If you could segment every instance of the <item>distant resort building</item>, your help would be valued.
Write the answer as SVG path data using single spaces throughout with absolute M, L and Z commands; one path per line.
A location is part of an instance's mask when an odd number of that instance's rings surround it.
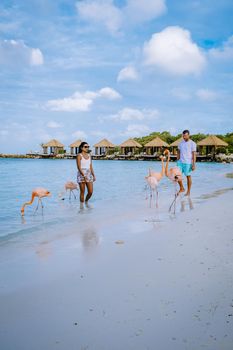
M 43 153 L 47 155 L 47 154 L 54 155 L 65 153 L 64 146 L 62 143 L 55 139 L 53 139 L 48 142 L 44 144 L 42 144 L 43 152 Z
M 227 143 L 216 136 L 214 135 L 209 135 L 204 139 L 200 141 L 197 143 L 199 151 L 199 153 L 202 155 L 204 153 L 207 155 L 213 155 L 213 157 L 216 153 L 217 149 L 224 148 L 228 147 L 228 143 Z
M 170 144 L 171 152 L 173 155 L 176 155 L 178 150 L 178 146 L 183 139 L 183 137 L 181 137 L 179 138 L 172 143 Z
M 161 153 L 164 147 L 169 147 L 168 143 L 167 143 L 160 138 L 158 137 L 155 138 L 149 142 L 145 144 L 144 148 L 145 148 L 147 156 L 148 155 L 156 155 L 157 153 Z
M 70 154 L 73 155 L 77 155 L 79 150 L 79 147 L 82 141 L 80 140 L 76 140 L 76 141 L 69 145 L 70 149 Z
M 103 156 L 108 155 L 111 150 L 113 151 L 115 147 L 116 146 L 109 141 L 110 140 L 104 139 L 94 145 L 93 147 L 95 148 L 95 155 L 98 156 Z
M 141 147 L 142 149 L 142 145 L 135 140 L 131 138 L 125 141 L 121 144 L 119 145 L 121 152 L 122 155 L 133 155 L 138 152 Z
M 159 160 L 159 156 L 163 153 L 164 148 L 170 148 L 172 161 L 176 158 L 178 147 L 183 138 L 184 137 L 180 137 L 170 144 L 170 145 L 159 137 L 158 136 L 143 146 L 133 138 L 129 138 L 118 146 L 115 145 L 107 139 L 103 139 L 94 145 L 93 159 L 122 159 Z M 216 159 L 216 155 L 221 153 L 225 154 L 228 146 L 228 143 L 224 141 L 215 135 L 210 135 L 197 143 L 197 159 L 200 161 Z M 77 140 L 69 145 L 70 151 L 66 153 L 65 147 L 60 141 L 53 139 L 48 142 L 40 145 L 43 149 L 43 154 L 35 153 L 34 156 L 40 156 L 46 158 L 50 157 L 63 158 L 74 158 L 77 156 L 82 140 Z M 32 151 L 27 155 L 32 156 Z

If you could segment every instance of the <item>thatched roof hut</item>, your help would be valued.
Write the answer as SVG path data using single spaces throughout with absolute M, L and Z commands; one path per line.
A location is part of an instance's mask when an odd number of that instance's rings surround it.
M 135 140 L 131 138 L 118 145 L 121 149 L 121 153 L 125 155 L 128 155 L 129 153 L 134 154 L 138 149 L 142 148 L 142 145 Z
M 83 140 L 77 140 L 75 141 L 71 144 L 69 145 L 70 149 L 70 153 L 73 155 L 77 155 L 78 154 L 78 150 L 80 145 L 82 141 Z
M 115 145 L 108 140 L 107 139 L 103 139 L 94 145 L 95 151 L 95 155 L 106 155 L 110 152 L 109 151 L 114 149 L 115 147 Z
M 64 145 L 59 141 L 55 139 L 53 139 L 48 142 L 44 144 L 42 144 L 43 152 L 44 154 L 48 154 L 48 148 L 50 149 L 49 154 L 54 155 L 56 155 L 60 153 L 64 153 Z
M 178 147 L 179 143 L 183 140 L 183 137 L 181 137 L 179 138 L 172 143 L 171 142 L 170 147 Z
M 204 139 L 200 141 L 197 143 L 199 150 L 200 154 L 202 154 L 205 147 L 206 153 L 206 155 L 210 154 L 215 155 L 217 149 L 223 147 L 221 148 L 225 148 L 229 145 L 226 142 L 214 135 L 209 135 Z
M 210 135 L 208 136 L 204 139 L 198 142 L 197 145 L 200 146 L 208 146 L 223 147 L 227 147 L 228 145 L 228 143 L 227 143 L 221 139 L 214 135 Z
M 144 147 L 146 148 L 147 155 L 148 154 L 152 155 L 158 152 L 161 152 L 163 147 L 169 147 L 168 143 L 167 143 L 161 139 L 161 138 L 157 136 L 152 140 L 150 142 L 146 143 Z
M 54 147 L 63 148 L 64 146 L 61 142 L 55 139 L 53 139 L 48 142 L 44 144 L 43 143 L 43 147 Z
M 172 143 L 171 142 L 170 146 L 172 149 L 172 154 L 175 155 L 177 154 L 178 147 L 180 143 L 181 142 L 183 141 L 183 137 L 182 136 L 176 140 Z

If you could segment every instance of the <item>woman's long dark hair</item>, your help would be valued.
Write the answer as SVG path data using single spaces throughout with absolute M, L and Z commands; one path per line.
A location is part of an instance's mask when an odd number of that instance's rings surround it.
M 81 142 L 80 146 L 79 147 L 78 153 L 81 153 L 83 148 L 86 144 L 89 144 L 86 142 Z

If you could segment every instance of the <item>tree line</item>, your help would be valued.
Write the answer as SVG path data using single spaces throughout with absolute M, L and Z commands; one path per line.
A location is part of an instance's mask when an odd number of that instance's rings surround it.
M 136 142 L 137 141 L 144 146 L 144 145 L 152 140 L 157 136 L 169 144 L 173 143 L 174 141 L 182 136 L 182 134 L 179 134 L 175 136 L 171 135 L 169 131 L 164 131 L 162 132 L 153 132 L 149 135 L 135 138 Z M 218 137 L 229 144 L 227 150 L 223 149 L 221 149 L 222 152 L 226 151 L 230 153 L 233 153 L 233 132 L 229 132 L 231 133 L 226 133 L 225 135 L 221 134 L 216 134 L 217 138 Z M 197 143 L 198 142 L 210 135 L 208 134 L 199 133 L 197 134 L 192 134 L 191 137 L 192 140 Z

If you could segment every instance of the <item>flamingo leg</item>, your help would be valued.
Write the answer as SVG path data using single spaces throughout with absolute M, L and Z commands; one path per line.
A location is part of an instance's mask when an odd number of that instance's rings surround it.
M 36 213 L 39 207 L 40 199 L 39 197 L 38 200 L 36 208 L 34 212 L 34 215 Z
M 156 208 L 158 208 L 158 197 L 159 195 L 158 190 L 156 190 Z
M 175 192 L 174 199 L 171 204 L 169 208 L 169 213 L 172 209 L 173 206 L 174 208 L 174 215 L 176 211 L 176 200 L 178 196 L 179 192 L 178 194 L 177 188 L 177 184 L 175 184 Z
M 149 199 L 148 198 L 148 186 L 145 187 L 146 195 L 145 200 Z
M 173 206 L 176 199 L 175 197 L 171 204 L 169 208 L 169 212 L 171 212 Z
M 174 203 L 174 215 L 176 212 L 176 202 L 178 194 L 176 192 Z
M 153 201 L 155 207 L 156 205 L 156 199 L 155 194 L 155 190 L 153 190 Z
M 150 189 L 150 198 L 149 207 L 151 208 L 152 203 L 152 199 L 153 195 L 152 189 Z
M 177 189 L 177 182 L 175 185 L 175 195 L 174 210 L 174 215 L 176 212 L 176 208 L 177 198 L 179 194 L 178 190 Z
M 75 199 L 76 199 L 76 196 L 73 190 L 71 190 L 72 193 Z
M 42 216 L 43 214 L 43 207 L 44 209 L 43 203 L 41 197 L 40 200 L 42 212 Z

